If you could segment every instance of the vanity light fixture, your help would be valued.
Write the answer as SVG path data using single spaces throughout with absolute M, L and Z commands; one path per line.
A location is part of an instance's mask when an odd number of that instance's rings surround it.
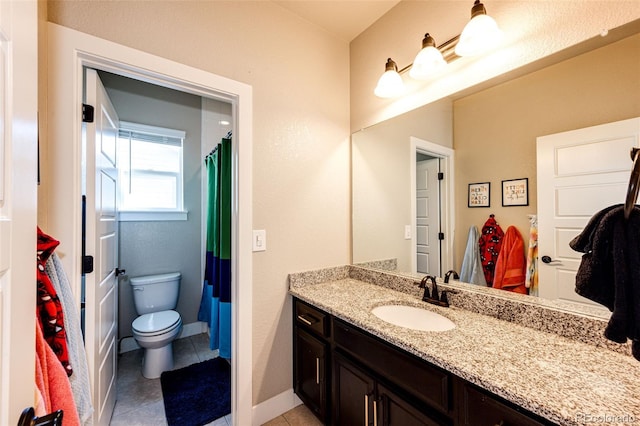
M 420 80 L 428 78 L 445 67 L 446 62 L 441 51 L 436 46 L 434 38 L 427 32 L 422 42 L 422 48 L 416 56 L 414 60 L 409 73 L 412 78 Z
M 460 57 L 478 55 L 496 46 L 501 39 L 502 33 L 494 19 L 487 15 L 485 7 L 479 0 L 475 0 L 471 13 L 471 18 L 460 35 L 454 37 L 437 47 L 433 37 L 427 32 L 422 42 L 422 48 L 415 58 L 413 63 L 399 70 L 396 64 L 391 58 L 387 59 L 384 73 L 380 78 L 374 92 L 376 96 L 383 98 L 393 98 L 403 94 L 405 88 L 400 74 L 410 69 L 409 75 L 413 78 L 419 80 L 424 80 L 431 77 L 441 70 L 448 63 Z
M 389 98 L 401 95 L 404 91 L 404 84 L 402 78 L 399 73 L 396 63 L 390 58 L 388 58 L 385 67 L 385 71 L 378 81 L 378 83 L 374 91 L 375 95 L 382 98 Z
M 462 31 L 460 38 L 455 48 L 455 53 L 459 56 L 473 56 L 478 55 L 496 46 L 499 42 L 502 36 L 502 32 L 498 27 L 496 21 L 488 15 L 484 6 L 479 0 L 475 0 L 471 13 L 471 18 Z

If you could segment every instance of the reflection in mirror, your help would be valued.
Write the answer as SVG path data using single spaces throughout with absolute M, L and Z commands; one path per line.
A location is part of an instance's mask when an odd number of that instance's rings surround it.
M 353 264 L 393 258 L 398 272 L 416 274 L 419 261 L 412 248 L 417 246 L 416 231 L 413 227 L 416 205 L 411 203 L 415 196 L 410 173 L 413 167 L 410 141 L 417 138 L 452 150 L 452 206 L 445 216 L 450 222 L 451 232 L 446 232 L 440 244 L 452 250 L 442 257 L 439 274 L 450 269 L 460 270 L 469 228 L 474 225 L 480 229 L 490 214 L 494 215 L 504 230 L 511 225 L 516 227 L 524 237 L 526 253 L 529 233 L 529 214 L 539 214 L 536 157 L 536 141 L 538 137 L 617 121 L 640 116 L 640 78 L 640 22 L 636 21 L 609 32 L 608 37 L 598 37 L 534 65 L 526 75 L 521 69 L 515 78 L 486 83 L 482 87 L 430 104 L 352 134 Z M 529 203 L 525 206 L 502 206 L 502 180 L 528 178 Z M 468 184 L 475 182 L 491 182 L 490 207 L 470 209 L 467 205 Z M 553 252 L 551 248 L 540 246 L 539 256 Z M 411 232 L 404 234 L 408 224 Z
M 400 271 L 438 275 L 452 265 L 453 244 L 431 244 L 450 223 L 453 186 L 449 171 L 453 160 L 452 139 L 451 102 L 447 100 L 432 104 L 394 119 L 363 130 L 352 135 L 352 203 L 353 225 L 353 263 L 390 260 L 385 268 L 396 268 Z M 438 173 L 443 173 L 447 180 L 438 181 Z

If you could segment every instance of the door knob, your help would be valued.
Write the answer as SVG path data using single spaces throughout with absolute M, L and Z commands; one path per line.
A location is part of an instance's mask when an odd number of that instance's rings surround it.
M 560 263 L 560 261 L 552 259 L 550 256 L 545 255 L 541 257 L 541 261 L 546 264 L 556 264 Z

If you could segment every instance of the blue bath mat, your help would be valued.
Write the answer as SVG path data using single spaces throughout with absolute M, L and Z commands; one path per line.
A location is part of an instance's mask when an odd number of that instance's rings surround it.
M 220 357 L 205 361 L 181 369 L 163 372 L 160 378 L 167 421 L 169 426 L 200 426 L 231 413 L 231 407 L 230 364 Z

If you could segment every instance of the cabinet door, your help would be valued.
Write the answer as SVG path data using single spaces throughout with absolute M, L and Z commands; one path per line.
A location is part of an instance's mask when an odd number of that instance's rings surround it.
M 337 354 L 334 356 L 333 373 L 333 401 L 334 413 L 333 424 L 337 425 L 354 426 L 369 426 L 374 425 L 374 396 L 375 383 L 373 379 L 366 373 L 344 358 Z
M 326 415 L 327 383 L 326 378 L 326 357 L 327 349 L 325 343 L 307 333 L 299 328 L 296 328 L 294 346 L 295 353 L 294 358 L 294 372 L 295 392 L 304 403 L 324 422 Z
M 461 421 L 460 422 L 461 426 L 490 426 L 494 425 L 511 426 L 539 426 L 550 423 L 542 419 L 538 420 L 533 418 L 533 415 L 525 412 L 525 410 L 515 406 L 509 406 L 502 402 L 497 398 L 477 389 L 471 385 L 465 382 L 463 389 Z
M 444 421 L 438 422 L 432 419 L 389 389 L 378 383 L 377 387 L 379 414 L 378 425 L 391 426 L 395 425 L 402 426 L 436 426 L 449 423 Z

